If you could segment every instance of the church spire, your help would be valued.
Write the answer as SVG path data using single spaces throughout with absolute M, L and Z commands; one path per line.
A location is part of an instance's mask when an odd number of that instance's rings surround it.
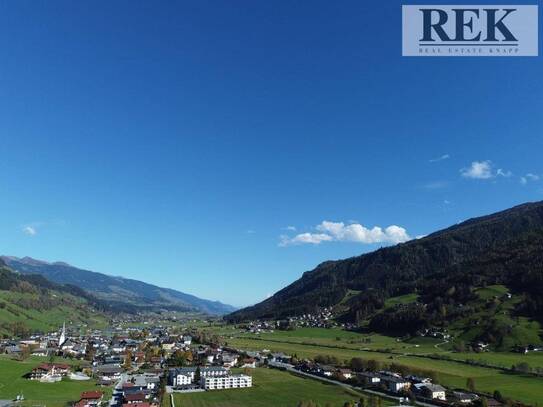
M 65 322 L 64 320 L 63 326 L 59 340 L 59 347 L 61 347 L 66 341 L 66 329 Z

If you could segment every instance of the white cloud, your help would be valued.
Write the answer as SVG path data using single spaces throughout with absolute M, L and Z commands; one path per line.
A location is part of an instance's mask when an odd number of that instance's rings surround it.
M 289 231 L 295 231 L 298 229 L 294 226 L 288 225 L 290 226 L 286 226 L 286 227 L 282 229 Z
M 312 233 L 308 232 L 299 234 L 293 237 L 284 235 L 280 237 L 280 246 L 284 246 L 306 244 L 312 244 L 316 245 L 324 242 L 335 241 L 356 242 L 365 244 L 386 243 L 397 244 L 411 239 L 406 230 L 399 226 L 393 225 L 383 228 L 376 226 L 370 229 L 358 223 L 346 224 L 342 222 L 323 221 L 315 227 L 316 232 Z
M 248 234 L 254 234 L 257 232 L 254 230 L 250 229 L 245 232 Z
M 310 233 L 306 232 L 306 233 L 299 234 L 293 237 L 292 238 L 286 235 L 281 235 L 279 245 L 285 247 L 283 246 L 306 244 L 320 244 L 321 242 L 334 240 L 331 236 L 321 233 Z
M 501 169 L 498 169 L 496 174 L 497 176 L 501 176 L 507 178 L 511 177 L 513 175 L 511 171 L 506 171 L 500 168 Z
M 532 173 L 528 173 L 524 176 L 520 177 L 520 182 L 522 185 L 526 185 L 529 181 L 538 181 L 542 178 L 540 176 Z
M 430 159 L 429 162 L 432 163 L 441 161 L 446 160 L 450 158 L 450 156 L 449 154 L 445 154 L 441 156 L 433 159 Z
M 470 167 L 461 169 L 460 171 L 462 176 L 467 178 L 478 179 L 489 179 L 494 177 L 492 167 L 492 162 L 488 160 L 484 161 L 476 161 L 472 162 Z
M 30 236 L 34 236 L 37 234 L 37 230 L 35 227 L 31 226 L 26 226 L 22 228 L 23 233 L 24 233 Z

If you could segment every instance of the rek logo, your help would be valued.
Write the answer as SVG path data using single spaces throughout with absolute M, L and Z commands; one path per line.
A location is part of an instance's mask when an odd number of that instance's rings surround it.
M 518 10 L 511 8 L 502 9 L 490 8 L 481 9 L 469 8 L 456 8 L 452 10 L 452 15 L 446 11 L 441 9 L 420 9 L 423 15 L 423 36 L 420 41 L 434 41 L 438 40 L 444 42 L 480 41 L 489 42 L 504 41 L 517 42 L 518 40 L 506 24 L 506 17 Z M 473 22 L 480 19 L 485 19 L 487 24 L 478 24 L 478 26 L 486 26 L 485 33 L 480 29 L 474 32 L 476 24 Z M 444 26 L 448 22 L 449 18 L 453 18 L 453 32 L 449 34 Z
M 402 10 L 403 32 L 402 43 L 402 55 L 407 56 L 538 56 L 538 6 L 534 5 L 498 6 L 490 5 L 478 6 L 472 5 L 468 6 L 456 5 L 439 6 L 421 5 L 403 5 Z

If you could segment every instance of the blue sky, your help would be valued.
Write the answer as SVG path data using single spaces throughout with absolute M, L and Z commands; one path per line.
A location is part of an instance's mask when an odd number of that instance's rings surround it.
M 0 4 L 0 253 L 63 262 L 105 273 L 134 278 L 240 306 L 260 301 L 325 260 L 349 257 L 523 202 L 543 199 L 542 118 L 543 87 L 541 58 L 401 58 L 401 2 L 322 1 L 298 2 L 208 1 L 154 3 L 141 1 L 55 2 L 17 1 Z

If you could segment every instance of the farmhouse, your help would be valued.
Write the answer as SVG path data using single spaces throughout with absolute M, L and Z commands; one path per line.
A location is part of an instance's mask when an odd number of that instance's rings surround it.
M 104 393 L 100 391 L 87 391 L 82 393 L 81 392 L 81 397 L 79 402 L 76 405 L 76 407 L 95 407 L 99 406 L 103 398 Z
M 458 391 L 453 391 L 452 394 L 453 399 L 459 403 L 464 404 L 470 404 L 479 398 L 476 394 Z
M 140 404 L 145 402 L 146 398 L 144 393 L 143 392 L 139 392 L 137 393 L 129 394 L 125 394 L 124 397 L 125 404 L 130 404 L 128 405 L 136 404 Z
M 30 375 L 30 380 L 40 380 L 46 376 L 58 375 L 62 376 L 66 376 L 70 371 L 70 366 L 65 364 L 51 364 L 43 363 L 33 369 Z
M 405 379 L 401 377 L 385 375 L 381 375 L 380 378 L 382 383 L 386 384 L 388 391 L 396 393 L 410 389 L 411 383 Z
M 244 358 L 242 362 L 242 368 L 256 368 L 256 360 L 253 358 Z
M 376 373 L 370 372 L 358 372 L 356 375 L 367 385 L 371 386 L 379 384 L 381 380 L 380 376 Z
M 414 386 L 418 392 L 424 396 L 433 399 L 442 400 L 446 400 L 446 389 L 440 385 L 436 384 L 426 383 L 422 383 L 416 384 Z

